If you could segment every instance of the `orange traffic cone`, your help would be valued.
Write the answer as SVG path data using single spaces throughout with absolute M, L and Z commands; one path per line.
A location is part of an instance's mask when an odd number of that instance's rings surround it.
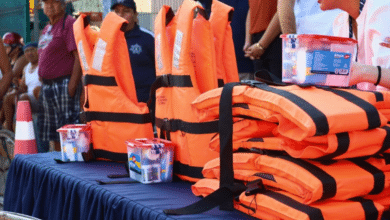
M 37 147 L 35 137 L 30 105 L 29 101 L 18 101 L 17 106 L 16 119 L 15 138 L 15 142 L 14 155 L 19 154 L 33 154 L 37 153 Z

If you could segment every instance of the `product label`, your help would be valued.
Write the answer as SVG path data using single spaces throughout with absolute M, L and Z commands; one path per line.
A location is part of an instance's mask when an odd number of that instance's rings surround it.
M 351 60 L 351 54 L 349 53 L 336 52 L 326 51 L 314 51 L 310 52 L 307 52 L 307 67 L 311 68 L 310 72 L 314 74 L 328 74 L 345 75 L 349 75 Z

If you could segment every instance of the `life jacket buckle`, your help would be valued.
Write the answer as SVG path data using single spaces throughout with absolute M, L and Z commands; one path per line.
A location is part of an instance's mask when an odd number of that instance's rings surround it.
M 168 118 L 164 118 L 163 121 L 161 128 L 162 129 L 164 129 L 166 131 L 171 131 L 172 127 L 171 129 L 171 122 Z
M 170 80 L 171 82 L 170 78 L 171 78 L 170 76 L 172 75 L 168 74 L 163 74 L 165 75 L 161 75 L 162 79 L 162 80 L 164 87 L 171 87 L 171 83 Z
M 265 188 L 261 179 L 257 179 L 259 180 L 255 180 L 248 183 L 247 183 L 246 187 L 248 188 L 245 191 L 245 195 L 248 196 L 249 196 L 261 193 L 265 191 Z

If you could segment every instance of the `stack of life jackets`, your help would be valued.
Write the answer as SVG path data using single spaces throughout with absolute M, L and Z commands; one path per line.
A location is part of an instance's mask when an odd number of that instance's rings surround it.
M 125 141 L 129 139 L 140 138 L 153 138 L 152 118 L 146 103 L 138 102 L 130 62 L 126 41 L 124 35 L 123 28 L 128 22 L 111 11 L 104 19 L 99 33 L 91 29 L 86 15 L 81 14 L 74 24 L 74 33 L 83 72 L 83 80 L 85 92 L 85 99 L 84 110 L 86 114 L 87 121 L 91 126 L 92 131 L 93 159 L 100 159 L 116 161 L 127 161 L 127 148 Z
M 389 93 L 368 92 L 349 89 L 336 89 L 292 86 L 269 86 L 263 83 L 253 81 L 248 85 L 226 85 L 224 89 L 216 89 L 201 95 L 193 103 L 199 114 L 201 119 L 220 118 L 220 125 L 230 120 L 231 130 L 225 129 L 228 135 L 221 132 L 212 139 L 210 147 L 217 151 L 221 151 L 220 158 L 208 162 L 202 171 L 204 178 L 191 187 L 195 195 L 212 197 L 227 188 L 232 194 L 230 203 L 237 209 L 261 219 L 381 219 L 383 213 L 388 212 L 390 207 L 390 157 L 388 153 L 390 146 L 387 119 L 379 108 L 384 109 L 388 107 Z M 238 192 L 233 183 L 233 177 L 235 182 L 244 183 L 245 189 Z M 222 121 L 227 105 L 230 105 L 230 119 Z M 237 196 L 233 203 L 232 196 Z M 176 212 L 168 209 L 168 213 Z M 178 211 L 187 214 L 185 210 Z
M 156 72 L 157 78 L 151 89 L 151 98 L 156 100 L 151 102 L 151 109 L 155 109 L 155 121 L 159 137 L 167 139 L 176 144 L 175 154 L 174 173 L 183 180 L 196 181 L 203 177 L 201 172 L 205 163 L 217 157 L 218 153 L 208 147 L 210 140 L 218 131 L 218 119 L 200 121 L 191 104 L 200 94 L 218 87 L 226 83 L 239 81 L 231 29 L 232 8 L 216 0 L 212 1 L 211 16 L 207 15 L 203 7 L 195 1 L 189 0 L 184 0 L 176 16 L 169 6 L 163 6 L 157 16 L 155 22 L 155 38 Z

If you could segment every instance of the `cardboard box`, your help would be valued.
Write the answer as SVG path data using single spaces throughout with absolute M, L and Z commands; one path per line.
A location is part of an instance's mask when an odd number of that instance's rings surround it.
M 126 141 L 128 153 L 129 172 L 131 178 L 145 184 L 161 182 L 171 182 L 173 173 L 174 148 L 174 144 L 172 142 L 162 139 L 155 138 L 153 139 L 134 139 Z

